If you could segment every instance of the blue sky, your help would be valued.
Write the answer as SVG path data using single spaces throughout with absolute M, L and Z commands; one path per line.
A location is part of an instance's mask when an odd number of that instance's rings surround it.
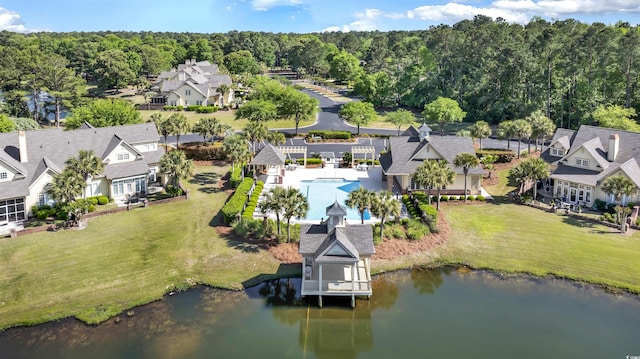
M 526 24 L 534 15 L 550 20 L 572 18 L 588 23 L 597 21 L 612 25 L 619 20 L 636 25 L 640 19 L 640 0 L 179 0 L 175 1 L 157 0 L 0 0 L 0 28 L 15 32 L 54 31 L 59 32 L 112 30 L 139 31 L 196 32 L 208 33 L 235 30 L 248 30 L 274 32 L 304 32 L 367 30 L 392 30 L 423 29 L 443 23 L 452 24 L 464 19 L 470 19 L 477 14 L 503 18 L 509 22 Z

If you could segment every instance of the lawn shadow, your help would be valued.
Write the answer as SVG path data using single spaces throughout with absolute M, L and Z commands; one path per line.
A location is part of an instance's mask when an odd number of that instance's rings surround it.
M 212 172 L 205 172 L 203 173 L 199 173 L 194 176 L 189 181 L 189 183 L 203 185 L 214 185 L 218 183 L 222 178 L 220 174 Z
M 563 216 L 562 221 L 564 223 L 575 227 L 586 228 L 595 228 L 599 225 L 594 222 L 586 219 L 585 219 L 567 216 Z

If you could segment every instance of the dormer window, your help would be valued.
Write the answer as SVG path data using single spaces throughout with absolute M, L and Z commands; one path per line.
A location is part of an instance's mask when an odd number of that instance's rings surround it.
M 118 161 L 127 160 L 129 159 L 129 154 L 127 153 L 123 153 L 125 154 L 119 154 L 117 155 L 117 159 Z
M 577 166 L 584 167 L 589 167 L 589 160 L 587 159 L 580 158 L 576 158 L 576 162 L 575 162 Z
M 551 149 L 551 155 L 559 157 L 561 157 L 565 155 L 565 151 L 564 149 L 552 148 Z

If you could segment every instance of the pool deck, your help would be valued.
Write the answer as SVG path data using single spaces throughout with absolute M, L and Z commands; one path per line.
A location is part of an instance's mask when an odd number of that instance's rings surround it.
M 382 175 L 382 168 L 378 166 L 376 167 L 369 167 L 366 171 L 349 168 L 332 168 L 328 167 L 322 168 L 298 168 L 294 170 L 286 170 L 281 185 L 276 184 L 276 173 L 272 173 L 268 175 L 263 175 L 260 179 L 265 182 L 264 192 L 275 186 L 292 187 L 300 190 L 300 182 L 304 180 L 313 180 L 323 178 L 341 178 L 347 180 L 358 180 L 364 188 L 378 192 L 386 189 L 386 182 L 381 181 Z M 318 220 L 297 220 L 294 218 L 291 222 L 300 223 L 318 223 Z M 363 221 L 369 224 L 377 223 L 377 219 L 372 216 L 370 220 Z M 360 224 L 361 220 L 347 220 L 347 224 Z M 257 210 L 253 217 L 262 218 L 260 213 Z

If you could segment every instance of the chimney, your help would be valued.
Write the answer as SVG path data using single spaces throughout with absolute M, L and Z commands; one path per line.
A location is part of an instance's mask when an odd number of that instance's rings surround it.
M 20 163 L 24 163 L 28 162 L 27 149 L 26 135 L 25 131 L 19 131 L 18 133 L 19 149 Z
M 615 161 L 619 151 L 619 135 L 617 134 L 611 134 L 609 138 L 608 158 L 607 156 L 607 158 L 609 162 L 611 162 Z

